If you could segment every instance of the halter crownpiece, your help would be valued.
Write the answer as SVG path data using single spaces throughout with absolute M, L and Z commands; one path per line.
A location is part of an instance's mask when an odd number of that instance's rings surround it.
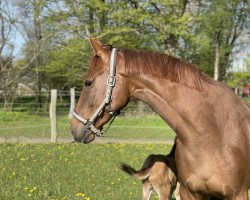
M 84 132 L 90 130 L 96 134 L 98 137 L 103 136 L 104 133 L 94 126 L 94 124 L 96 120 L 102 113 L 107 105 L 110 105 L 110 103 L 112 100 L 112 93 L 116 83 L 116 76 L 115 78 L 116 72 L 116 67 L 117 49 L 115 48 L 113 48 L 111 53 L 110 62 L 109 75 L 107 79 L 107 87 L 106 94 L 103 100 L 100 105 L 92 116 L 88 119 L 86 119 L 82 117 L 74 110 L 72 113 L 73 117 L 83 124 L 84 126 L 85 124 Z M 118 114 L 118 112 L 116 112 L 111 109 L 110 108 L 109 112 L 112 117 L 116 117 Z

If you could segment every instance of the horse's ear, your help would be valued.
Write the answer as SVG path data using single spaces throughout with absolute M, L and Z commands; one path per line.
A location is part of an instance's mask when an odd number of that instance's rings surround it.
M 98 40 L 100 39 L 94 38 L 90 38 L 90 42 L 93 50 L 95 54 L 101 57 L 104 61 L 108 61 L 109 59 L 109 52 L 107 48 L 104 46 L 107 46 L 103 44 Z

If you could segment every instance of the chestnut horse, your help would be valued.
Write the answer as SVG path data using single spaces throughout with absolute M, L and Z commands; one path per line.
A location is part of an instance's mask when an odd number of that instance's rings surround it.
M 89 68 L 86 75 L 84 85 L 77 105 L 73 114 L 74 117 L 71 122 L 72 133 L 76 141 L 86 143 L 93 141 L 96 136 L 100 136 L 102 127 L 131 100 L 140 100 L 151 106 L 177 134 L 175 158 L 180 182 L 180 194 L 182 200 L 203 200 L 208 199 L 212 196 L 227 200 L 247 200 L 250 183 L 250 105 L 233 93 L 225 84 L 210 79 L 194 66 L 178 59 L 161 53 L 123 49 L 118 50 L 108 45 L 104 45 L 97 39 L 90 39 L 95 56 L 91 57 Z

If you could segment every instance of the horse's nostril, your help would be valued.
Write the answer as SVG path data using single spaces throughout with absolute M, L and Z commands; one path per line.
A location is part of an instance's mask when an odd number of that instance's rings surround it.
M 92 133 L 92 132 L 89 128 L 85 127 L 83 131 L 83 135 L 88 135 Z

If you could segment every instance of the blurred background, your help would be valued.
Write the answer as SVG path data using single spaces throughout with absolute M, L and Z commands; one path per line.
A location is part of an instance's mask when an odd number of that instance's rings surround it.
M 57 125 L 58 139 L 67 142 L 71 140 L 69 128 L 70 107 L 73 103 L 70 96 L 70 88 L 75 88 L 75 102 L 79 98 L 84 76 L 88 67 L 88 61 L 93 52 L 88 41 L 88 37 L 99 37 L 103 42 L 118 47 L 164 52 L 185 60 L 196 65 L 211 78 L 225 82 L 237 94 L 249 102 L 250 76 L 250 8 L 248 0 L 166 0 L 159 1 L 152 0 L 0 0 L 0 142 L 21 142 L 47 142 L 50 138 L 50 124 L 49 111 L 52 89 L 57 89 Z M 117 140 L 133 142 L 160 140 L 165 141 L 172 141 L 174 137 L 173 131 L 146 105 L 141 102 L 132 102 L 115 121 L 107 135 L 107 141 Z

